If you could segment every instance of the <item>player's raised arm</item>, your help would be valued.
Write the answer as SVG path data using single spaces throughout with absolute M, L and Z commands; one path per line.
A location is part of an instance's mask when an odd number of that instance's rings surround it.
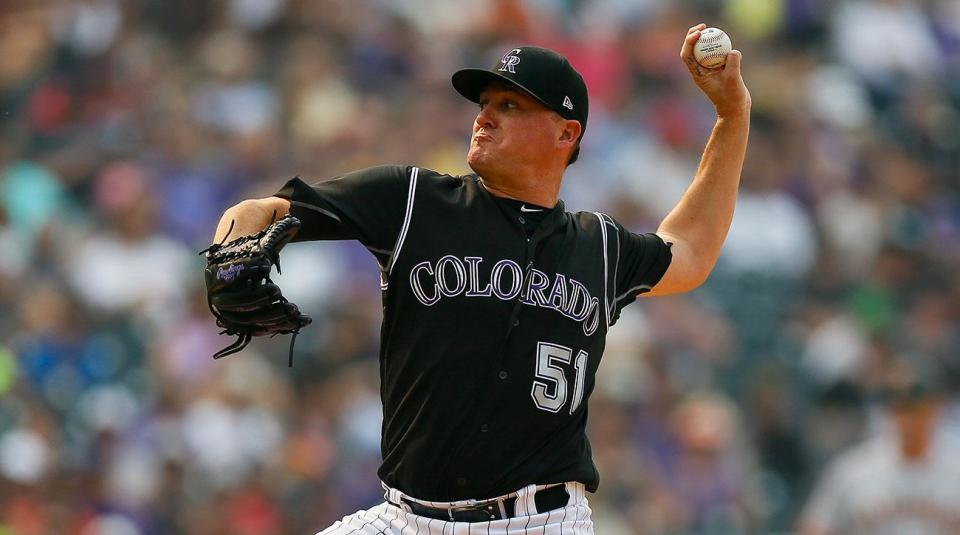
M 271 223 L 273 220 L 281 218 L 289 212 L 290 204 L 289 200 L 276 197 L 270 197 L 261 199 L 251 199 L 245 200 L 231 207 L 225 211 L 219 222 L 212 243 L 220 243 L 225 241 L 231 241 L 237 238 L 255 234 Z
M 694 57 L 694 48 L 706 26 L 699 24 L 689 29 L 681 48 L 680 57 L 687 67 L 694 82 L 715 105 L 717 120 L 692 183 L 676 205 L 660 224 L 656 233 L 666 241 L 673 243 L 672 253 L 673 259 L 663 278 L 646 296 L 662 295 L 692 290 L 704 282 L 715 264 L 732 219 L 748 139 L 751 98 L 741 76 L 741 53 L 734 49 L 727 54 L 725 65 L 712 68 L 701 65 Z

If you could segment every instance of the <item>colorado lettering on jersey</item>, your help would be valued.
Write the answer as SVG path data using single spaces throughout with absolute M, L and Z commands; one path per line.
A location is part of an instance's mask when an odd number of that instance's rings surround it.
M 526 272 L 513 260 L 503 259 L 496 262 L 491 269 L 489 279 L 481 281 L 478 269 L 484 258 L 469 256 L 462 258 L 447 254 L 435 262 L 426 261 L 418 263 L 411 269 L 409 279 L 412 291 L 417 300 L 426 306 L 432 306 L 442 299 L 459 296 L 489 298 L 493 297 L 505 301 L 517 298 L 525 305 L 552 309 L 570 319 L 580 323 L 586 336 L 592 335 L 598 327 L 600 315 L 599 298 L 591 296 L 585 285 L 574 279 L 558 273 L 551 276 L 529 265 Z

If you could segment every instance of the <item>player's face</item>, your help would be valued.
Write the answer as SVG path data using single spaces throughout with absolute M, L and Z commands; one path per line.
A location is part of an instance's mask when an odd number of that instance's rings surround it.
M 483 177 L 500 176 L 542 168 L 557 155 L 557 141 L 564 119 L 531 96 L 507 84 L 496 84 L 489 85 L 480 95 L 480 110 L 473 124 L 473 133 L 467 160 L 472 169 Z

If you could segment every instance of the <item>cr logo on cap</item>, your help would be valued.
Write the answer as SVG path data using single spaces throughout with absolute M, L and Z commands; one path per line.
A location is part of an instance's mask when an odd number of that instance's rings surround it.
M 515 55 L 521 52 L 520 48 L 516 48 L 507 53 L 502 57 L 501 62 L 504 64 L 497 70 L 501 72 L 508 72 L 516 74 L 515 67 L 520 61 L 519 56 Z

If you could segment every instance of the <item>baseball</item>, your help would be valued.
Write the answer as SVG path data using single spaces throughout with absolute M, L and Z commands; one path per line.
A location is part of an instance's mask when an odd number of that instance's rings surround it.
M 726 56 L 732 49 L 732 45 L 730 39 L 725 32 L 717 28 L 711 28 L 702 30 L 699 38 L 694 45 L 694 56 L 697 62 L 705 67 L 714 68 L 722 67 L 726 61 Z

